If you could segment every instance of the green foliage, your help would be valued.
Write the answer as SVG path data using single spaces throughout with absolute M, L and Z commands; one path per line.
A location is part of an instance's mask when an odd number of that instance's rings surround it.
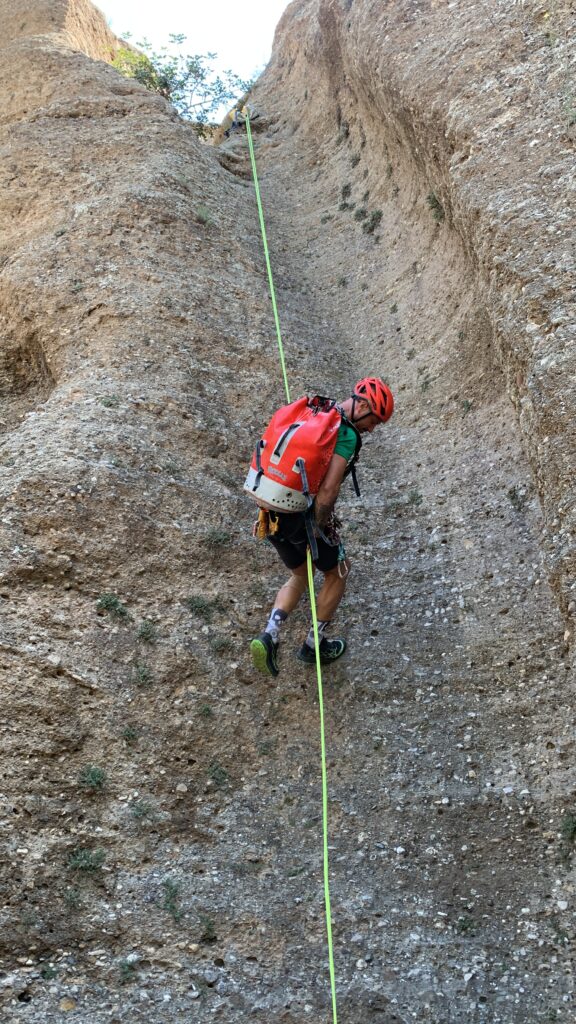
M 122 731 L 122 737 L 126 743 L 130 744 L 135 742 L 138 738 L 139 734 L 138 730 L 132 726 L 126 726 Z
M 434 218 L 437 223 L 441 223 L 445 218 L 445 213 L 444 208 L 434 192 L 428 193 L 427 200 L 426 200 Z
M 568 843 L 574 844 L 576 841 L 576 814 L 568 813 L 563 817 L 561 824 L 561 834 L 563 839 Z
M 196 212 L 196 218 L 201 225 L 207 226 L 211 226 L 215 223 L 207 207 L 201 204 L 197 207 Z
M 223 604 L 219 597 L 209 599 L 201 595 L 193 595 L 184 601 L 190 612 L 208 621 L 212 620 L 213 613 L 216 611 L 223 611 Z
M 119 618 L 124 618 L 128 616 L 128 611 L 126 607 L 115 594 L 109 593 L 104 593 L 97 599 L 97 607 L 99 610 L 107 612 L 114 617 Z
M 227 771 L 221 766 L 219 762 L 215 761 L 210 764 L 208 773 L 210 778 L 218 788 L 222 788 L 228 784 L 229 778 Z
M 137 663 L 134 668 L 134 680 L 138 686 L 147 686 L 151 684 L 153 680 L 152 672 L 150 670 L 144 663 Z
M 72 852 L 68 861 L 68 865 L 71 870 L 89 873 L 95 873 L 101 868 L 105 860 L 105 851 L 100 848 L 95 849 L 79 848 Z
M 221 528 L 216 527 L 209 530 L 206 537 L 206 541 L 210 547 L 225 547 L 230 545 L 232 538 L 230 532 Z
M 412 490 L 408 496 L 408 504 L 410 505 L 417 506 L 421 504 L 423 500 L 422 495 L 416 490 Z
M 107 774 L 103 769 L 93 765 L 86 765 L 81 771 L 79 775 L 79 781 L 80 785 L 89 790 L 94 791 L 101 791 L 105 786 L 107 778 Z
M 341 197 L 344 201 L 350 197 L 352 190 L 352 185 L 349 183 L 347 183 L 342 186 L 341 191 Z
M 136 963 L 132 960 L 123 960 L 119 962 L 120 984 L 127 984 L 133 982 L 137 979 L 137 968 Z
M 354 214 L 354 218 L 359 221 L 366 219 L 368 215 L 368 210 L 364 207 L 359 207 Z
M 168 76 L 164 75 L 160 66 L 156 68 L 152 60 L 145 53 L 125 47 L 118 50 L 112 63 L 115 68 L 125 77 L 134 79 L 149 90 L 157 92 L 166 98 L 170 99 L 170 82 Z M 149 48 L 149 44 L 145 42 L 139 45 L 143 50 Z
M 170 879 L 166 879 L 162 882 L 162 886 L 164 893 L 164 899 L 161 907 L 168 912 L 176 922 L 180 921 L 183 916 L 183 912 L 178 905 L 180 889 L 179 884 Z
M 82 906 L 82 902 L 80 892 L 74 888 L 69 888 L 64 895 L 64 901 L 68 909 L 75 912 L 80 910 Z
M 340 276 L 338 279 L 337 283 L 339 287 L 347 287 L 348 283 L 348 279 L 344 276 Z
M 519 489 L 517 485 L 514 485 L 508 490 L 507 495 L 513 506 L 518 512 L 522 511 L 525 505 L 527 499 L 525 490 Z
M 204 944 L 212 944 L 217 941 L 217 937 L 214 920 L 206 915 L 201 915 L 200 920 L 202 927 L 202 931 L 200 937 L 200 942 Z
M 456 929 L 461 934 L 473 934 L 477 928 L 474 919 L 468 915 L 461 915 L 456 922 Z
M 214 636 L 211 641 L 211 648 L 217 653 L 225 653 L 233 648 L 233 641 L 229 636 L 222 634 L 219 635 Z
M 359 163 L 361 158 L 359 154 L 354 154 L 351 158 L 351 165 L 352 167 L 356 167 Z
M 152 645 L 156 643 L 157 639 L 157 629 L 154 623 L 149 620 L 143 620 L 140 625 L 138 631 L 138 639 L 141 641 Z
M 169 46 L 156 51 L 147 39 L 137 42 L 135 50 L 130 45 L 119 50 L 111 64 L 124 76 L 137 81 L 146 88 L 161 95 L 171 102 L 181 117 L 194 123 L 195 130 L 203 134 L 212 114 L 222 105 L 233 102 L 249 90 L 251 83 L 242 79 L 229 69 L 217 75 L 213 69 L 213 63 L 217 55 L 213 52 L 204 55 L 183 53 L 181 48 L 187 37 L 181 34 L 171 34 Z
M 100 398 L 100 404 L 106 408 L 113 408 L 117 407 L 121 403 L 117 395 L 107 395 Z
M 374 210 L 367 219 L 363 222 L 363 231 L 368 234 L 372 234 L 380 224 L 384 213 L 380 210 Z
M 151 819 L 155 817 L 155 813 L 153 805 L 149 802 L 144 800 L 136 800 L 130 805 L 130 809 L 132 817 L 137 820 Z

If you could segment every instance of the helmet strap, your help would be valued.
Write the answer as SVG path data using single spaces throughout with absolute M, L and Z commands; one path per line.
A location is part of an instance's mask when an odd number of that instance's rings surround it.
M 362 416 L 355 418 L 354 414 L 356 403 L 360 401 L 367 401 L 364 397 L 353 392 L 352 396 L 352 407 L 351 411 L 350 422 L 353 424 L 360 422 L 363 419 L 374 414 L 371 408 L 369 403 L 367 403 L 369 407 L 370 411 Z

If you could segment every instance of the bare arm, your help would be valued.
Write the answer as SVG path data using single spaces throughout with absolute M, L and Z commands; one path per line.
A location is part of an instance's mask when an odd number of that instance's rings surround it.
M 334 454 L 319 489 L 315 502 L 315 514 L 317 523 L 321 528 L 325 525 L 336 502 L 347 467 L 347 460 L 338 454 Z

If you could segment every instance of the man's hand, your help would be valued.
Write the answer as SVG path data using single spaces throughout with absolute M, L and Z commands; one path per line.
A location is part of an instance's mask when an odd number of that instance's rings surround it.
M 323 528 L 327 522 L 336 502 L 347 467 L 347 460 L 338 454 L 334 454 L 316 497 L 315 502 L 315 518 L 319 527 Z

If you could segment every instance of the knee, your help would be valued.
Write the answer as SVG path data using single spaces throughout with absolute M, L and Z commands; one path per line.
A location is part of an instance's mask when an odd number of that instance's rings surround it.
M 339 563 L 335 568 L 324 573 L 325 579 L 326 581 L 335 585 L 345 586 L 348 577 L 350 572 L 350 560 L 347 558 Z
M 302 594 L 306 588 L 307 584 L 307 574 L 305 570 L 303 572 L 300 568 L 298 569 L 292 570 L 292 574 L 286 585 Z

